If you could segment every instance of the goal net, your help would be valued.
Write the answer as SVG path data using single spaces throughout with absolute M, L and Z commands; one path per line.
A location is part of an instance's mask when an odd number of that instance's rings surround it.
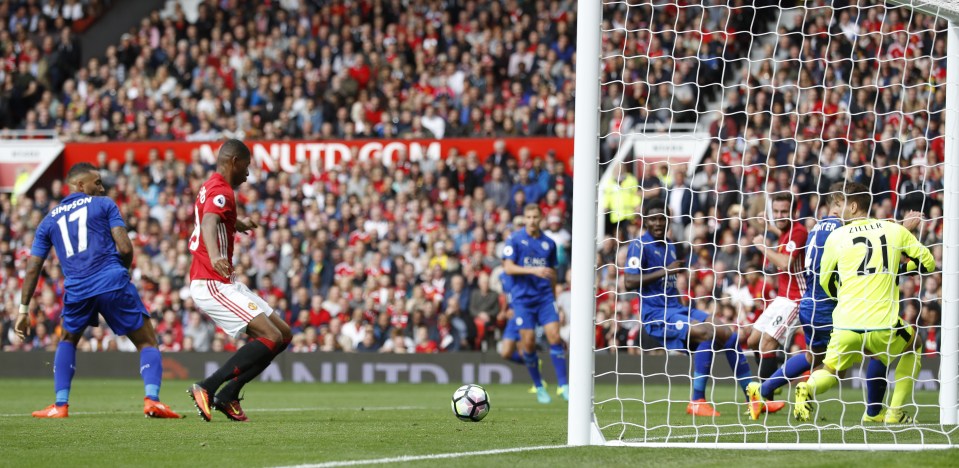
M 578 22 L 574 227 L 571 369 L 570 443 L 770 448 L 917 449 L 955 446 L 959 441 L 957 424 L 959 357 L 959 241 L 955 144 L 959 122 L 959 44 L 955 38 L 958 1 L 782 1 L 740 0 L 726 2 L 603 0 L 600 7 L 580 4 Z M 818 262 L 804 244 L 829 211 L 828 200 L 837 183 L 844 189 L 861 183 L 869 192 L 869 217 L 901 223 L 912 210 L 924 217 L 911 231 L 935 258 L 934 270 L 897 274 L 899 319 L 914 331 L 921 369 L 915 378 L 903 369 L 906 353 L 894 354 L 887 367 L 873 367 L 868 356 L 839 375 L 835 388 L 815 394 L 808 418 L 795 413 L 798 388 L 813 385 L 791 359 L 812 348 L 796 316 L 808 273 Z M 761 387 L 767 401 L 757 414 L 750 415 L 745 383 L 765 381 L 788 360 L 794 364 L 776 384 Z M 716 323 L 702 348 L 694 333 L 697 320 Z M 658 242 L 656 219 L 642 214 L 666 210 L 663 242 Z M 914 385 L 901 406 L 894 401 L 895 387 Z M 692 157 L 677 143 L 699 141 Z M 678 267 L 653 275 L 676 257 Z M 757 330 L 765 331 L 759 343 L 747 338 Z M 709 350 L 711 358 L 697 361 L 696 353 Z M 650 159 L 650 140 L 661 144 Z M 900 409 L 913 420 L 892 418 Z

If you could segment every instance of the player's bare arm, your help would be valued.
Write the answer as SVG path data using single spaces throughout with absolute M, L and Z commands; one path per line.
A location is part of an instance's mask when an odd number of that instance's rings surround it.
M 225 277 L 229 278 L 232 272 L 232 268 L 229 261 L 226 257 L 226 252 L 223 251 L 218 241 L 218 235 L 220 227 L 223 223 L 219 215 L 213 214 L 205 214 L 201 221 L 201 235 L 206 248 L 209 253 L 210 259 L 212 266 L 217 273 Z
M 30 303 L 37 287 L 44 259 L 36 256 L 30 256 L 27 262 L 27 266 L 21 292 L 21 302 L 20 309 L 15 324 L 15 334 L 23 341 L 30 332 L 29 307 Z
M 791 257 L 791 255 L 778 252 L 775 248 L 768 245 L 766 237 L 762 235 L 758 235 L 754 237 L 753 242 L 754 246 L 773 264 L 778 268 L 784 270 L 788 270 Z
M 235 226 L 237 232 L 245 233 L 252 230 L 256 229 L 260 226 L 256 222 L 249 218 L 237 218 Z
M 126 229 L 120 225 L 111 229 L 111 234 L 122 261 L 124 267 L 128 269 L 132 266 L 133 258 L 133 246 Z

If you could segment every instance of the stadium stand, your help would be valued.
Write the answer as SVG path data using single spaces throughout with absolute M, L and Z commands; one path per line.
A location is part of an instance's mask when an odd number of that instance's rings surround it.
M 76 41 L 69 32 L 38 34 L 20 26 L 19 2 L 0 2 L 2 69 L 0 109 L 23 108 L 25 113 L 0 112 L 3 129 L 53 129 L 67 141 L 127 140 L 314 139 L 366 137 L 573 136 L 573 1 L 456 1 L 333 1 L 199 2 L 195 18 L 179 4 L 148 16 L 101 57 L 82 64 L 62 49 Z M 818 58 L 834 53 L 815 31 L 781 25 L 777 62 L 761 61 L 754 68 L 738 67 L 734 55 L 748 53 L 750 28 L 772 26 L 746 16 L 702 30 L 694 17 L 663 10 L 647 25 L 636 15 L 611 20 L 657 31 L 603 46 L 642 58 L 603 70 L 604 96 L 603 110 L 620 104 L 625 112 L 602 112 L 602 135 L 616 135 L 673 122 L 704 124 L 716 139 L 688 182 L 654 168 L 630 167 L 647 190 L 690 196 L 689 211 L 673 214 L 691 248 L 692 269 L 679 288 L 703 310 L 717 310 L 724 320 L 747 324 L 759 314 L 774 288 L 760 272 L 759 255 L 735 243 L 761 232 L 742 219 L 763 213 L 765 199 L 716 188 L 801 192 L 799 216 L 808 221 L 814 216 L 818 191 L 843 178 L 872 184 L 880 216 L 918 207 L 925 212 L 924 241 L 941 243 L 941 116 L 944 94 L 934 88 L 904 91 L 889 84 L 920 78 L 919 65 L 944 68 L 944 44 L 931 26 L 904 42 L 894 35 L 847 45 L 867 59 L 846 66 L 869 66 L 919 50 L 933 57 L 932 63 L 890 61 L 879 80 L 850 98 L 843 70 L 830 70 L 830 86 L 817 98 L 796 102 L 785 89 L 774 94 L 769 80 L 784 67 L 801 67 L 815 78 L 825 74 Z M 571 193 L 548 193 L 566 174 L 548 153 L 521 160 L 517 169 L 503 172 L 488 155 L 466 154 L 435 167 L 406 162 L 391 169 L 363 161 L 321 175 L 252 172 L 253 182 L 238 191 L 239 208 L 264 226 L 252 236 L 240 236 L 238 269 L 249 285 L 276 306 L 297 332 L 291 350 L 410 352 L 483 348 L 494 342 L 506 301 L 496 290 L 497 250 L 521 208 L 509 202 L 514 192 L 538 187 L 552 232 L 563 238 L 571 220 Z M 158 325 L 165 351 L 235 349 L 238 344 L 211 326 L 192 304 L 183 285 L 190 259 L 186 241 L 193 229 L 192 199 L 211 167 L 152 152 L 148 164 L 101 160 L 104 180 L 136 236 L 135 280 Z M 37 221 L 64 190 L 58 181 L 16 201 L 0 195 L 0 249 L 5 317 L 0 324 L 0 348 L 7 350 L 53 349 L 63 289 L 56 262 L 47 262 L 33 342 L 17 344 L 11 330 L 19 279 Z M 621 327 L 597 326 L 597 343 L 636 344 L 635 302 L 599 302 L 599 315 L 619 317 Z M 626 250 L 609 240 L 600 249 L 601 291 L 622 290 L 615 270 Z M 704 81 L 685 87 L 689 100 L 663 100 L 663 94 L 692 81 L 694 65 L 729 68 L 726 82 Z M 922 303 L 903 302 L 903 315 L 930 326 L 927 347 L 934 347 L 938 310 Z M 130 343 L 93 328 L 82 349 L 130 349 Z M 806 25 L 869 31 L 874 20 L 823 17 Z M 772 141 L 772 129 L 787 129 L 803 137 L 797 142 Z M 569 312 L 568 280 L 558 285 L 560 308 Z M 926 125 L 898 126 L 904 119 L 918 116 Z M 902 128 L 910 132 L 901 144 L 890 137 Z M 908 277 L 900 285 L 906 293 L 918 286 Z M 740 215 L 715 223 L 718 212 Z M 626 231 L 633 237 L 639 228 L 638 218 Z M 666 50 L 683 61 L 662 60 Z M 930 103 L 929 113 L 910 113 Z M 607 139 L 603 160 L 611 156 Z M 716 103 L 724 112 L 708 111 Z

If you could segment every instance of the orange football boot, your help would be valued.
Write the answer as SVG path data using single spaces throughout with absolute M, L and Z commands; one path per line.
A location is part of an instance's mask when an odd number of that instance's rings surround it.
M 193 384 L 188 390 L 187 392 L 192 398 L 200 416 L 207 422 L 211 421 L 211 402 L 207 390 L 198 384 Z
M 52 404 L 42 410 L 32 412 L 32 416 L 36 418 L 68 418 L 68 405 L 58 406 L 56 404 Z
M 714 409 L 712 405 L 704 399 L 699 399 L 690 402 L 687 406 L 686 413 L 694 416 L 707 417 L 716 417 L 720 416 L 720 413 Z
M 144 412 L 145 416 L 150 418 L 173 419 L 178 419 L 183 417 L 175 412 L 168 406 L 160 402 L 152 400 L 148 398 L 144 398 Z

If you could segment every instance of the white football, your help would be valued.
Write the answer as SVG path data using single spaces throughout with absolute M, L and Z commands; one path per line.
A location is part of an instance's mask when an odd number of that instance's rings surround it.
M 459 419 L 463 421 L 468 421 L 477 422 L 486 417 L 490 410 L 489 395 L 483 387 L 473 384 L 468 384 L 460 387 L 454 392 L 451 404 L 454 415 Z

